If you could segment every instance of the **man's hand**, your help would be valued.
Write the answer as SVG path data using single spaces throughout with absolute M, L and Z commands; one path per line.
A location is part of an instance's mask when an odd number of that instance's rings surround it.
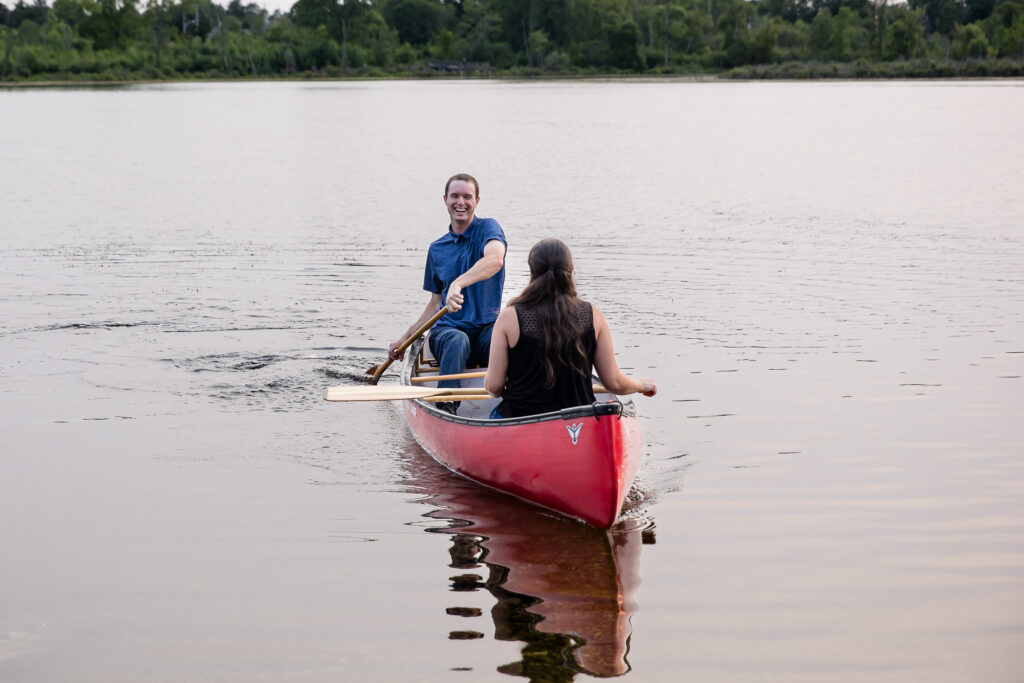
M 388 354 L 389 358 L 393 361 L 397 360 L 401 360 L 404 356 L 404 352 L 400 354 L 398 353 L 398 349 L 402 344 L 405 340 L 400 340 L 394 342 L 389 345 L 389 350 Z
M 461 286 L 453 282 L 449 286 L 447 295 L 446 306 L 450 312 L 454 313 L 460 310 L 464 302 L 464 297 Z

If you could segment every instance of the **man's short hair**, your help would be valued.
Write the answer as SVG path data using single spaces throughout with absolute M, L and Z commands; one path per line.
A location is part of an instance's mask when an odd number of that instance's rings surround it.
M 479 185 L 476 179 L 470 175 L 461 173 L 452 176 L 446 183 L 444 196 L 447 197 L 451 183 L 455 181 L 460 181 L 472 183 L 475 189 L 475 195 L 478 200 L 479 196 Z

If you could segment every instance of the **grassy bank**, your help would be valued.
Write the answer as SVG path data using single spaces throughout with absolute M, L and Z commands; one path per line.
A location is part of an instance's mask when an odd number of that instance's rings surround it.
M 972 78 L 1024 78 L 1024 60 L 1002 59 L 938 60 L 928 59 L 918 59 L 906 61 L 886 62 L 870 62 L 863 60 L 844 63 L 799 62 L 765 65 L 750 65 L 732 69 L 724 76 L 735 79 L 926 79 L 930 78 L 949 79 Z
M 475 71 L 463 73 L 441 72 L 423 66 L 346 69 L 335 67 L 271 76 L 212 70 L 206 72 L 180 73 L 167 69 L 106 69 L 101 72 L 36 73 L 28 76 L 14 76 L 0 82 L 0 86 L 65 85 L 94 85 L 149 82 L 325 80 L 366 79 L 426 79 L 447 80 L 467 78 L 484 79 L 543 79 L 547 80 L 605 78 L 691 78 L 697 80 L 738 79 L 762 80 L 875 79 L 931 79 L 1024 78 L 1024 59 L 989 59 L 949 60 L 920 59 L 894 62 L 870 62 L 863 60 L 851 62 L 789 62 L 777 64 L 743 66 L 727 70 L 711 70 L 705 71 L 662 69 L 642 74 L 614 71 L 583 70 L 555 72 L 527 68 Z

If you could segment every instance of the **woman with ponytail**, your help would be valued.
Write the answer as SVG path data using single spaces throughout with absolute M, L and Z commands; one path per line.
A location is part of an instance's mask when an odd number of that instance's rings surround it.
M 610 392 L 621 395 L 639 392 L 647 396 L 656 395 L 654 381 L 633 379 L 622 372 L 617 365 L 608 324 L 600 310 L 577 296 L 573 279 L 573 261 L 568 247 L 559 240 L 551 238 L 537 243 L 531 250 L 528 261 L 532 278 L 520 295 L 511 300 L 499 315 L 493 329 L 488 368 L 484 384 L 489 394 L 503 398 L 492 414 L 492 418 L 509 418 L 548 412 L 595 402 L 591 371 L 595 369 L 601 381 Z

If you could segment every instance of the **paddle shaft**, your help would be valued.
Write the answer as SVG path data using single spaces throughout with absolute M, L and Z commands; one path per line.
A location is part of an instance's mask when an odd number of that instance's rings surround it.
M 397 350 L 397 355 L 403 354 L 408 347 L 428 330 L 444 315 L 448 312 L 446 307 L 441 309 L 430 319 L 399 346 Z M 393 361 L 390 356 L 385 362 L 373 369 L 372 374 L 371 384 L 377 385 L 380 377 Z
M 492 397 L 488 394 L 472 393 L 474 394 L 468 394 L 453 396 L 436 396 L 426 397 L 421 400 L 428 402 L 450 402 L 454 400 L 460 401 L 471 400 L 484 400 Z
M 414 383 L 421 383 L 438 381 L 482 378 L 486 376 L 486 371 L 476 371 L 448 375 L 422 376 L 412 377 L 411 380 Z
M 457 397 L 463 394 L 477 394 L 484 393 L 481 388 L 440 388 L 413 386 L 379 385 L 375 386 L 340 386 L 328 387 L 325 392 L 325 399 L 329 401 L 371 401 L 416 399 L 437 396 Z
M 481 387 L 452 388 L 437 388 L 414 386 L 381 386 L 343 386 L 327 387 L 324 396 L 326 400 L 343 402 L 350 401 L 383 401 L 420 399 L 453 400 L 462 400 L 466 397 L 472 397 L 465 400 L 476 400 L 490 397 Z M 592 386 L 595 393 L 609 393 L 602 385 L 596 384 Z
M 421 398 L 427 402 L 439 402 L 456 400 L 460 401 L 467 400 L 484 400 L 493 397 L 486 393 L 482 393 L 475 389 L 472 393 L 459 394 L 453 395 L 435 395 Z M 602 385 L 596 384 L 593 387 L 595 394 L 604 393 L 609 393 Z

